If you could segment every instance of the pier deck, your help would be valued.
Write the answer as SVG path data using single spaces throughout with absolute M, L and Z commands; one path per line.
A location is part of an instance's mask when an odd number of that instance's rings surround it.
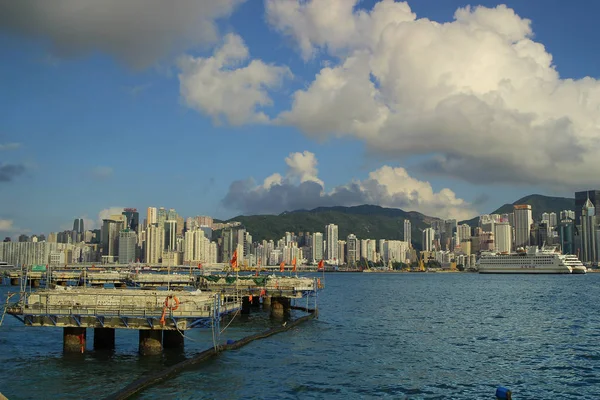
M 214 293 L 147 290 L 131 290 L 84 288 L 58 288 L 27 293 L 21 301 L 7 309 L 7 313 L 19 318 L 28 326 L 46 326 L 84 328 L 154 329 L 167 330 L 185 330 L 196 327 L 207 326 L 213 318 L 219 318 L 223 315 L 234 312 L 241 308 L 241 299 Z

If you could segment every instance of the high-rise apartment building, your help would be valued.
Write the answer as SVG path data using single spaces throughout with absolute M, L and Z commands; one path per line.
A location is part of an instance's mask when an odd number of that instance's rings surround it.
M 318 262 L 324 259 L 325 258 L 323 254 L 324 246 L 324 242 L 323 233 L 319 232 L 315 232 L 313 235 L 312 246 L 312 254 L 314 262 Z
M 338 249 L 337 250 L 337 256 L 338 254 L 337 263 L 339 265 L 345 264 L 345 260 L 344 256 L 346 251 L 346 242 L 342 240 L 338 240 L 337 245 Z
M 425 228 L 427 229 L 423 230 L 422 247 L 423 251 L 432 251 L 434 250 L 434 246 L 435 230 L 432 228 Z
M 148 226 L 152 224 L 156 224 L 157 222 L 157 208 L 155 207 L 148 207 L 147 210 L 147 220 L 146 222 Z
M 101 241 L 103 262 L 107 262 L 110 263 L 115 262 L 118 257 L 119 243 L 119 232 L 125 228 L 125 217 L 122 215 L 112 215 L 109 219 L 104 219 L 101 231 Z
M 411 221 L 407 219 L 404 222 L 403 230 L 404 235 L 403 237 L 405 242 L 407 242 L 411 247 L 412 245 L 412 232 Z
M 457 227 L 457 237 L 458 235 L 457 242 L 459 243 L 464 239 L 469 239 L 471 236 L 471 227 L 467 224 L 461 224 L 461 225 Z
M 334 224 L 330 224 L 325 227 L 326 231 L 326 247 L 327 249 L 326 254 L 326 258 L 331 261 L 337 260 L 339 258 L 338 251 L 338 226 Z
M 496 224 L 495 223 L 494 231 L 496 251 L 503 253 L 512 253 L 512 228 L 508 222 L 501 222 Z
M 358 240 L 354 234 L 349 234 L 346 241 L 347 257 L 347 261 L 348 265 L 356 265 L 359 259 L 360 253 Z
M 168 218 L 167 214 L 167 210 L 163 207 L 160 207 L 157 211 L 157 218 L 156 216 L 157 224 L 160 226 L 164 226 L 165 220 L 166 222 Z
M 177 224 L 176 220 L 168 220 L 164 222 L 165 238 L 165 249 L 171 251 L 175 251 L 177 247 L 177 230 L 176 228 Z
M 516 248 L 524 248 L 530 245 L 531 226 L 533 222 L 532 215 L 532 210 L 530 205 L 514 205 L 514 217 L 515 239 L 515 244 L 514 242 Z
M 150 264 L 157 264 L 161 262 L 164 249 L 164 240 L 165 236 L 164 229 L 164 225 L 153 224 L 148 226 L 147 232 L 146 243 L 146 262 Z

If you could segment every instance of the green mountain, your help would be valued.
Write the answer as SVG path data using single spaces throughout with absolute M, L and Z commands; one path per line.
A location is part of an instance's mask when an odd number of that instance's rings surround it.
M 253 241 L 271 240 L 277 240 L 285 235 L 285 232 L 321 232 L 325 233 L 325 226 L 332 223 L 339 226 L 339 237 L 342 241 L 351 233 L 355 234 L 359 239 L 378 239 L 403 240 L 403 221 L 408 218 L 412 224 L 412 240 L 415 247 L 420 249 L 422 236 L 421 231 L 429 226 L 435 218 L 429 217 L 417 212 L 407 212 L 400 209 L 386 208 L 370 205 L 360 205 L 362 206 L 346 207 L 339 206 L 331 207 L 321 207 L 310 210 L 300 210 L 274 215 L 237 216 L 226 222 L 239 221 L 253 235 Z
M 511 204 L 505 204 L 489 214 L 503 214 L 513 212 L 513 206 L 517 204 L 526 204 L 531 205 L 533 218 L 537 221 L 541 220 L 541 214 L 545 212 L 555 212 L 558 216 L 562 210 L 575 210 L 575 198 L 554 197 L 535 194 L 523 197 Z M 476 217 L 470 220 L 460 222 L 461 224 L 465 223 L 471 226 L 478 226 L 479 217 Z

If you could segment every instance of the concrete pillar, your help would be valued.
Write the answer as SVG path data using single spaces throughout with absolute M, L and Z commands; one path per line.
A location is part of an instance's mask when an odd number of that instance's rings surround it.
M 271 299 L 271 317 L 278 319 L 282 319 L 290 315 L 291 307 L 289 298 L 281 297 L 275 297 Z
M 86 343 L 86 329 L 77 327 L 64 327 L 63 330 L 63 351 L 66 353 L 82 353 L 85 351 Z
M 154 355 L 162 353 L 162 330 L 139 330 L 139 351 L 141 355 Z
M 10 284 L 13 286 L 18 286 L 19 284 L 19 278 L 11 278 L 10 280 Z
M 244 315 L 250 314 L 250 306 L 251 304 L 248 296 L 244 296 L 242 299 L 242 308 L 241 313 Z
M 175 330 L 164 330 L 163 333 L 163 348 L 184 348 L 184 337 L 179 331 Z
M 115 349 L 115 328 L 94 328 L 94 349 L 98 350 Z
M 270 309 L 271 305 L 271 296 L 264 296 L 263 299 L 263 309 Z

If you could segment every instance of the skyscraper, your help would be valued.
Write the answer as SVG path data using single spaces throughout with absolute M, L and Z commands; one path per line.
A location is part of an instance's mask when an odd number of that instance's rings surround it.
M 146 251 L 145 255 L 147 263 L 152 264 L 159 264 L 162 260 L 162 256 L 164 248 L 164 225 L 152 224 L 148 226 L 146 242 Z
M 126 218 L 126 228 L 131 230 L 135 232 L 137 232 L 139 223 L 139 214 L 135 208 L 125 208 L 123 212 L 122 213 Z
M 324 259 L 323 253 L 324 243 L 323 233 L 317 232 L 313 233 L 312 249 L 313 261 L 318 262 Z
M 107 219 L 103 219 L 103 223 L 101 233 L 102 254 L 103 262 L 113 263 L 118 258 L 119 242 L 119 234 L 125 225 L 125 217 L 122 215 L 113 215 Z
M 410 220 L 406 219 L 405 221 L 404 219 L 404 241 L 408 243 L 410 247 L 411 245 L 412 247 L 412 240 L 411 229 L 412 229 Z
M 174 220 L 168 220 L 164 222 L 165 238 L 165 249 L 171 251 L 175 251 L 177 242 L 176 239 L 177 238 L 176 221 Z
M 575 255 L 576 253 L 574 243 L 574 221 L 571 219 L 565 219 L 560 222 L 560 224 L 558 228 L 559 232 L 559 238 L 563 255 L 564 254 L 568 254 Z
M 358 240 L 354 234 L 350 234 L 347 238 L 346 244 L 347 254 L 347 261 L 348 265 L 355 265 L 359 259 L 359 247 Z
M 123 229 L 119 234 L 119 244 L 118 259 L 120 264 L 134 263 L 136 260 L 136 251 L 137 237 L 136 232 L 130 229 Z
M 494 225 L 495 243 L 496 251 L 503 253 L 512 253 L 512 229 L 508 222 L 500 222 Z
M 532 214 L 532 210 L 530 205 L 514 205 L 514 216 L 515 238 L 515 247 L 517 248 L 521 247 L 523 248 L 530 245 L 531 224 L 533 223 Z
M 81 218 L 78 218 L 74 219 L 73 227 L 73 231 L 77 234 L 82 234 L 84 231 L 84 226 L 83 219 Z
M 584 262 L 592 263 L 597 261 L 596 231 L 597 227 L 596 211 L 594 205 L 590 199 L 587 200 L 582 209 L 581 214 L 582 244 L 581 261 Z
M 434 244 L 435 230 L 432 228 L 425 228 L 427 229 L 423 230 L 423 234 L 422 247 L 423 251 L 433 251 L 434 249 Z
M 148 207 L 147 210 L 147 225 L 156 224 L 157 222 L 157 211 L 156 207 Z
M 326 229 L 326 245 L 327 249 L 326 254 L 326 258 L 329 260 L 336 260 L 339 258 L 338 251 L 338 226 L 334 224 L 330 224 L 325 227 Z
M 600 190 L 589 190 L 583 191 L 575 192 L 575 224 L 578 225 L 582 224 L 581 215 L 582 217 L 582 211 L 588 200 L 590 200 L 596 212 L 596 213 L 600 212 Z

